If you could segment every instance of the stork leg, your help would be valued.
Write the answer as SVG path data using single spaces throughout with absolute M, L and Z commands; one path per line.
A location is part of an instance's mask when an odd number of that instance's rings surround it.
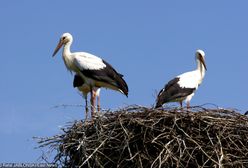
M 181 100 L 179 103 L 180 105 L 181 110 L 183 107 L 183 102 Z
M 96 99 L 97 103 L 97 110 L 98 114 L 100 111 L 100 89 L 98 87 L 94 87 L 93 89 L 95 93 L 95 97 L 97 100 Z
M 97 95 L 97 108 L 99 114 L 100 111 L 100 95 Z
M 190 107 L 190 103 L 188 101 L 187 103 L 187 109 L 191 108 Z
M 85 112 L 86 114 L 85 117 L 86 122 L 88 118 L 88 113 L 89 109 L 88 111 L 88 106 L 87 95 L 85 98 Z
M 94 90 L 92 88 L 91 90 L 91 117 L 93 118 L 95 115 L 95 97 L 96 95 Z

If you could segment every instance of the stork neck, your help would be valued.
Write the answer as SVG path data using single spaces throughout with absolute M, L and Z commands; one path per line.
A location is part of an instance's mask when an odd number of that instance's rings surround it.
M 72 42 L 69 42 L 65 44 L 63 50 L 63 57 L 68 57 L 71 53 L 70 49 Z
M 204 66 L 198 59 L 197 61 L 197 70 L 200 74 L 202 80 L 203 79 L 205 75 L 205 71 L 206 71 Z
M 74 68 L 73 69 L 74 65 L 73 67 L 73 63 L 72 59 L 73 61 L 72 55 L 70 49 L 70 45 L 71 47 L 72 42 L 69 42 L 65 44 L 63 50 L 63 59 L 66 66 L 68 70 L 72 72 Z

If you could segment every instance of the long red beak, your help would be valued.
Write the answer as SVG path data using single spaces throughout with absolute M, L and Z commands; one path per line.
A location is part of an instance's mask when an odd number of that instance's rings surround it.
M 63 44 L 62 40 L 60 40 L 57 46 L 54 51 L 53 56 L 52 54 L 53 58 L 59 50 L 63 45 Z
M 205 69 L 206 71 L 207 69 L 205 62 L 205 61 L 201 55 L 199 59 L 200 61 L 203 65 Z

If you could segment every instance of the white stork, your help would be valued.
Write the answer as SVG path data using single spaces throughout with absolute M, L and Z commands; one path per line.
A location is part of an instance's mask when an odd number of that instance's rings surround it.
M 88 115 L 88 105 L 87 96 L 90 91 L 90 89 L 89 85 L 86 84 L 80 76 L 76 74 L 77 75 L 74 75 L 73 85 L 74 89 L 76 86 L 77 88 L 82 94 L 85 100 L 85 108 L 86 114 L 85 118 L 87 121 Z M 100 88 L 93 87 L 95 88 L 92 89 L 95 89 L 97 100 L 97 107 L 99 113 L 100 110 Z
M 89 87 L 91 95 L 91 112 L 93 118 L 95 111 L 95 104 L 96 92 L 97 88 L 103 87 L 118 91 L 127 96 L 128 96 L 128 87 L 126 83 L 123 78 L 123 75 L 119 74 L 111 65 L 102 59 L 96 56 L 89 53 L 83 52 L 76 52 L 72 53 L 70 50 L 71 45 L 73 41 L 73 36 L 69 33 L 64 33 L 61 37 L 57 46 L 53 54 L 54 57 L 61 47 L 64 46 L 62 55 L 66 68 L 70 71 L 81 77 L 85 86 Z
M 200 50 L 197 50 L 195 56 L 197 64 L 197 68 L 196 70 L 184 73 L 176 77 L 167 83 L 164 88 L 160 91 L 157 97 L 156 104 L 155 108 L 161 107 L 164 103 L 171 102 L 179 102 L 182 109 L 182 102 L 185 100 L 187 104 L 187 108 L 191 107 L 190 106 L 190 101 L 194 95 L 194 93 L 202 82 L 205 75 L 205 71 L 207 70 L 205 62 L 205 55 L 204 51 Z

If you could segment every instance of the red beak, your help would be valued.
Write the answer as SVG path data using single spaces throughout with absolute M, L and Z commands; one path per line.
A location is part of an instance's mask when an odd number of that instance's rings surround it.
M 199 59 L 200 61 L 203 65 L 206 71 L 207 69 L 204 58 L 203 58 L 201 55 Z
M 59 50 L 63 45 L 63 42 L 64 41 L 60 40 L 57 46 L 54 51 L 54 52 L 52 56 L 54 57 Z

